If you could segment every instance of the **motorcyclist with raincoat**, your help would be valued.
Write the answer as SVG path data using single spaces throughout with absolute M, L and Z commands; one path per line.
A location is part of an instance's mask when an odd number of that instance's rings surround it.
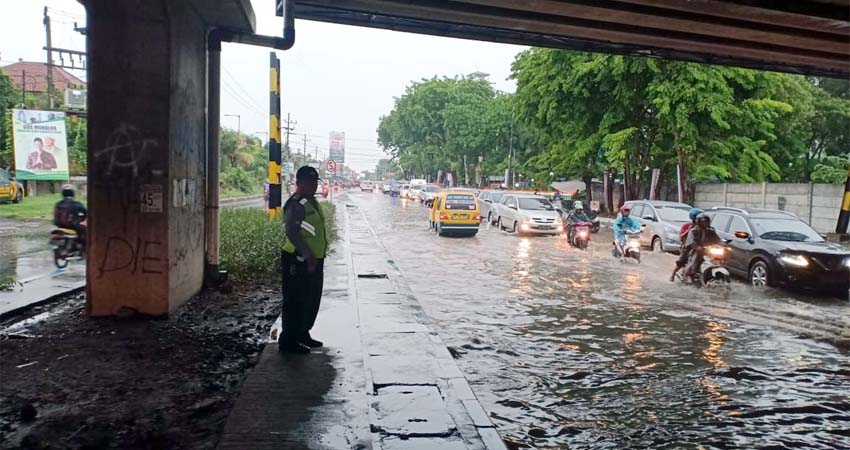
M 673 281 L 677 272 L 683 268 L 688 263 L 688 253 L 685 249 L 685 245 L 689 231 L 696 225 L 696 220 L 699 215 L 703 213 L 703 210 L 698 208 L 691 208 L 689 211 L 690 222 L 683 224 L 679 232 L 679 236 L 681 244 L 680 247 L 679 257 L 676 262 L 674 270 L 670 278 L 671 281 Z
M 700 213 L 696 218 L 696 223 L 689 231 L 682 249 L 682 254 L 679 258 L 687 261 L 685 276 L 691 278 L 698 273 L 702 265 L 704 259 L 703 248 L 713 245 L 721 245 L 724 243 L 710 225 L 711 220 L 709 216 L 704 213 Z
M 624 204 L 620 209 L 620 216 L 614 221 L 613 226 L 614 240 L 620 242 L 625 241 L 627 235 L 627 231 L 641 231 L 641 225 L 639 221 L 630 216 L 631 208 L 630 204 Z M 621 256 L 617 254 L 617 247 L 614 245 L 614 256 Z
M 62 189 L 62 199 L 55 205 L 53 213 L 54 220 L 53 221 L 55 226 L 62 228 L 74 230 L 77 234 L 79 242 L 83 249 L 86 250 L 86 240 L 87 228 L 86 224 L 87 212 L 86 207 L 80 202 L 75 199 L 75 188 L 71 185 L 65 185 Z
M 575 231 L 575 224 L 584 222 L 585 223 L 590 223 L 590 220 L 587 215 L 584 211 L 583 207 L 583 203 L 580 201 L 576 201 L 574 204 L 574 209 L 568 214 L 567 219 L 568 241 L 573 244 L 573 235 Z

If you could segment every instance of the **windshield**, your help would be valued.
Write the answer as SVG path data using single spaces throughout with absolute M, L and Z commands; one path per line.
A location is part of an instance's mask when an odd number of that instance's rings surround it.
M 475 210 L 475 201 L 473 195 L 461 194 L 450 194 L 446 196 L 445 205 L 445 209 L 449 210 L 456 209 Z
M 410 185 L 404 184 L 406 185 L 402 185 L 402 189 L 410 189 Z
M 785 219 L 774 218 L 766 219 L 757 219 L 750 219 L 756 235 L 762 239 L 778 241 L 807 242 L 824 242 L 823 238 L 814 230 L 806 224 L 800 220 L 791 218 Z
M 551 211 L 555 209 L 548 200 L 544 198 L 535 198 L 519 198 L 519 209 L 524 210 L 542 210 Z
M 675 222 L 690 222 L 689 213 L 689 209 L 680 207 L 658 207 L 657 209 L 660 216 L 661 216 L 661 220 Z
M 1 182 L 5 183 L 10 181 L 10 178 L 8 173 L 4 170 L 0 170 L 0 182 Z
M 502 193 L 495 192 L 491 193 L 491 196 L 493 203 L 499 203 L 501 200 L 504 194 Z
M 427 186 L 423 189 L 427 192 L 439 192 L 440 190 L 440 188 L 436 186 Z

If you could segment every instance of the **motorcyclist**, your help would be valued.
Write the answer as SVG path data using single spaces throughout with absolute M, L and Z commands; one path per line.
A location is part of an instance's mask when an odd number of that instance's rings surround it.
M 640 222 L 630 216 L 631 208 L 630 204 L 624 204 L 620 209 L 620 214 L 613 224 L 614 239 L 621 242 L 625 240 L 627 231 L 640 231 L 641 227 Z M 615 256 L 620 256 L 616 254 L 617 251 L 615 246 Z
M 65 185 L 62 189 L 62 199 L 54 206 L 53 221 L 55 226 L 73 230 L 77 233 L 78 239 L 84 250 L 86 247 L 86 234 L 87 228 L 85 222 L 87 215 L 87 211 L 84 205 L 75 199 L 75 191 L 73 186 L 69 185 Z
M 679 232 L 680 242 L 681 242 L 679 256 L 672 274 L 670 280 L 673 281 L 677 272 L 683 268 L 688 263 L 688 254 L 685 250 L 685 243 L 690 229 L 696 224 L 696 220 L 699 215 L 703 213 L 703 210 L 696 208 L 691 208 L 689 211 L 689 217 L 691 221 L 682 225 Z
M 689 263 L 686 267 L 686 276 L 692 276 L 698 272 L 702 264 L 704 257 L 702 249 L 708 246 L 721 244 L 722 241 L 710 225 L 711 218 L 703 212 L 697 216 L 695 224 L 689 231 L 683 249 L 682 254 Z
M 577 201 L 573 204 L 574 208 L 567 216 L 568 226 L 568 241 L 573 244 L 573 236 L 575 229 L 575 224 L 583 222 L 588 223 L 590 222 L 590 220 L 584 211 L 583 207 L 583 203 L 581 201 Z

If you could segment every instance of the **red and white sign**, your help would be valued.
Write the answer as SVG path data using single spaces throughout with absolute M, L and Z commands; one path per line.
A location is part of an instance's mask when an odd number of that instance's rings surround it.
M 334 174 L 336 171 L 336 164 L 334 160 L 330 159 L 327 162 L 327 172 Z

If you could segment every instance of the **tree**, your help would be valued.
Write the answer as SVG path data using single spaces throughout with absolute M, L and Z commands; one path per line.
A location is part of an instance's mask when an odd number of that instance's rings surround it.
M 480 158 L 485 165 L 500 161 L 506 156 L 510 112 L 504 94 L 497 93 L 487 81 L 462 78 L 433 78 L 414 83 L 407 88 L 402 96 L 396 99 L 393 111 L 381 118 L 378 129 L 378 142 L 400 167 L 408 177 L 436 178 L 440 171 L 453 171 L 469 179 Z
M 14 165 L 14 161 L 12 135 L 12 120 L 11 109 L 20 98 L 13 86 L 10 78 L 0 70 L 0 120 L 3 120 L 0 124 L 0 168 L 6 168 Z

